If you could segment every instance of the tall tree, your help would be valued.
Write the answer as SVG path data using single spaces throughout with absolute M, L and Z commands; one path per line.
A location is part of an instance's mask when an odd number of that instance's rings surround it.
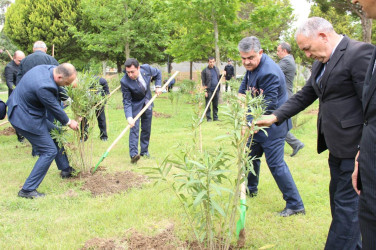
M 83 20 L 79 27 L 72 26 L 75 37 L 79 39 L 89 51 L 92 51 L 95 55 L 112 60 L 117 62 L 118 66 L 126 59 L 133 56 L 142 62 L 161 62 L 165 60 L 165 56 L 163 52 L 167 38 L 168 32 L 167 26 L 163 25 L 162 9 L 159 9 L 160 0 L 137 1 L 139 0 L 82 0 L 82 10 L 84 14 Z
M 351 3 L 351 0 L 309 0 L 309 2 L 311 2 L 320 7 L 321 11 L 325 13 L 328 11 L 330 7 L 334 7 L 336 11 L 340 13 L 349 12 L 356 16 L 360 18 L 362 29 L 362 41 L 370 43 L 372 38 L 372 19 L 366 17 L 365 13 L 364 13 L 359 5 L 355 5 Z
M 42 40 L 51 48 L 53 43 L 55 46 L 55 55 L 57 59 L 69 60 L 74 58 L 79 55 L 80 49 L 76 46 L 76 42 L 70 33 L 67 31 L 69 24 L 77 23 L 80 18 L 79 5 L 79 0 L 53 0 L 55 1 L 43 0 L 34 1 L 30 0 L 18 0 L 7 9 L 4 30 L 5 34 L 17 45 L 24 51 L 32 52 L 32 46 L 35 41 Z

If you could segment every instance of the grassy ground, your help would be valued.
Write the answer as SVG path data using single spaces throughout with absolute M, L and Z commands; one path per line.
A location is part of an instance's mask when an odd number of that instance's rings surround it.
M 92 197 L 90 192 L 80 190 L 81 181 L 71 182 L 61 178 L 54 162 L 38 190 L 47 194 L 46 198 L 31 200 L 18 198 L 17 193 L 30 172 L 36 160 L 32 157 L 29 143 L 19 144 L 15 136 L 0 136 L 0 191 L 0 249 L 80 249 L 86 241 L 95 237 L 112 238 L 121 237 L 130 227 L 151 236 L 171 222 L 175 225 L 175 232 L 183 241 L 190 232 L 189 228 L 184 220 L 183 211 L 174 195 L 164 186 L 154 186 L 148 183 L 141 189 L 134 189 L 124 193 L 108 196 Z M 317 108 L 317 102 L 298 118 L 305 123 L 293 130 L 294 134 L 305 143 L 305 147 L 296 157 L 290 158 L 291 150 L 287 144 L 285 153 L 286 159 L 306 207 L 307 215 L 282 218 L 276 214 L 284 208 L 285 203 L 265 163 L 261 167 L 259 194 L 256 198 L 247 198 L 248 208 L 246 222 L 246 249 L 257 249 L 265 246 L 274 249 L 323 249 L 331 219 L 328 193 L 329 173 L 327 163 L 327 153 L 316 155 L 316 113 L 311 111 Z M 171 118 L 153 118 L 152 133 L 150 144 L 150 153 L 153 159 L 141 159 L 137 165 L 131 165 L 128 150 L 128 135 L 124 137 L 112 151 L 102 164 L 110 172 L 130 170 L 142 173 L 145 167 L 156 166 L 168 153 L 173 153 L 177 144 L 190 142 L 192 106 L 182 99 L 178 113 L 174 113 L 169 100 L 164 98 L 169 94 L 164 94 L 155 101 L 155 111 L 166 114 L 172 114 Z M 108 102 L 109 142 L 99 141 L 99 131 L 96 127 L 92 138 L 94 145 L 93 161 L 96 162 L 126 125 L 120 91 Z M 204 147 L 215 149 L 218 143 L 212 139 L 227 132 L 223 122 L 209 123 L 204 122 L 203 127 Z M 6 99 L 6 95 L 0 95 L 2 99 Z M 68 195 L 73 191 L 76 195 Z

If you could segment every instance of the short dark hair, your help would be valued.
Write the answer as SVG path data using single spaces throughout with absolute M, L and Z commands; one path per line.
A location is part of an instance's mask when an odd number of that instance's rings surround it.
M 139 67 L 139 63 L 137 59 L 133 58 L 130 58 L 126 60 L 124 64 L 124 65 L 126 68 L 130 68 L 132 65 L 137 68 Z
M 77 74 L 77 72 L 75 68 L 72 64 L 66 63 L 64 63 L 56 67 L 56 72 L 57 74 L 61 74 L 63 78 L 68 78 L 75 74 Z
M 279 47 L 280 45 L 282 50 L 286 50 L 289 55 L 291 52 L 291 48 L 290 44 L 289 44 L 285 42 L 281 42 L 279 45 Z
M 213 60 L 214 58 L 214 60 L 216 59 L 212 56 L 210 56 L 209 58 L 208 56 L 208 61 Z

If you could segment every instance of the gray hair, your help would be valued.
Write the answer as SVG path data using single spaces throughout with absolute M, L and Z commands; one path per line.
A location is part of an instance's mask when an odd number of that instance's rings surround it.
M 61 74 L 63 78 L 68 78 L 72 76 L 77 74 L 77 72 L 75 68 L 72 64 L 68 63 L 64 63 L 56 67 L 56 72 L 57 74 Z
M 282 50 L 286 50 L 289 55 L 291 52 L 291 48 L 290 44 L 289 44 L 285 42 L 282 42 L 278 45 L 280 46 Z
M 241 52 L 249 52 L 253 50 L 254 52 L 258 52 L 262 49 L 260 43 L 260 42 L 258 38 L 254 36 L 249 36 L 251 37 L 246 37 L 241 40 L 238 45 L 238 50 Z
M 34 43 L 33 48 L 34 49 L 42 49 L 47 48 L 46 44 L 42 41 L 38 41 Z
M 318 32 L 330 32 L 328 33 L 334 32 L 334 30 L 332 24 L 325 19 L 320 17 L 312 17 L 308 19 L 297 29 L 297 30 L 295 34 L 295 40 L 299 34 L 303 35 L 307 37 L 312 37 Z

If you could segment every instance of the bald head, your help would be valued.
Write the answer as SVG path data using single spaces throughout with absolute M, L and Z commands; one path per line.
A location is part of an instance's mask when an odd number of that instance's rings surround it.
M 21 60 L 25 58 L 25 55 L 22 51 L 19 50 L 15 51 L 15 52 L 13 56 L 13 61 L 18 65 L 20 64 Z
M 54 75 L 54 79 L 58 86 L 67 86 L 71 84 L 71 83 L 75 81 L 77 74 L 77 72 L 75 68 L 72 64 L 68 63 L 63 63 L 54 69 L 53 73 Z
M 42 41 L 36 41 L 33 46 L 33 52 L 38 51 L 36 50 L 42 51 L 46 53 L 47 52 L 47 48 L 46 44 Z

